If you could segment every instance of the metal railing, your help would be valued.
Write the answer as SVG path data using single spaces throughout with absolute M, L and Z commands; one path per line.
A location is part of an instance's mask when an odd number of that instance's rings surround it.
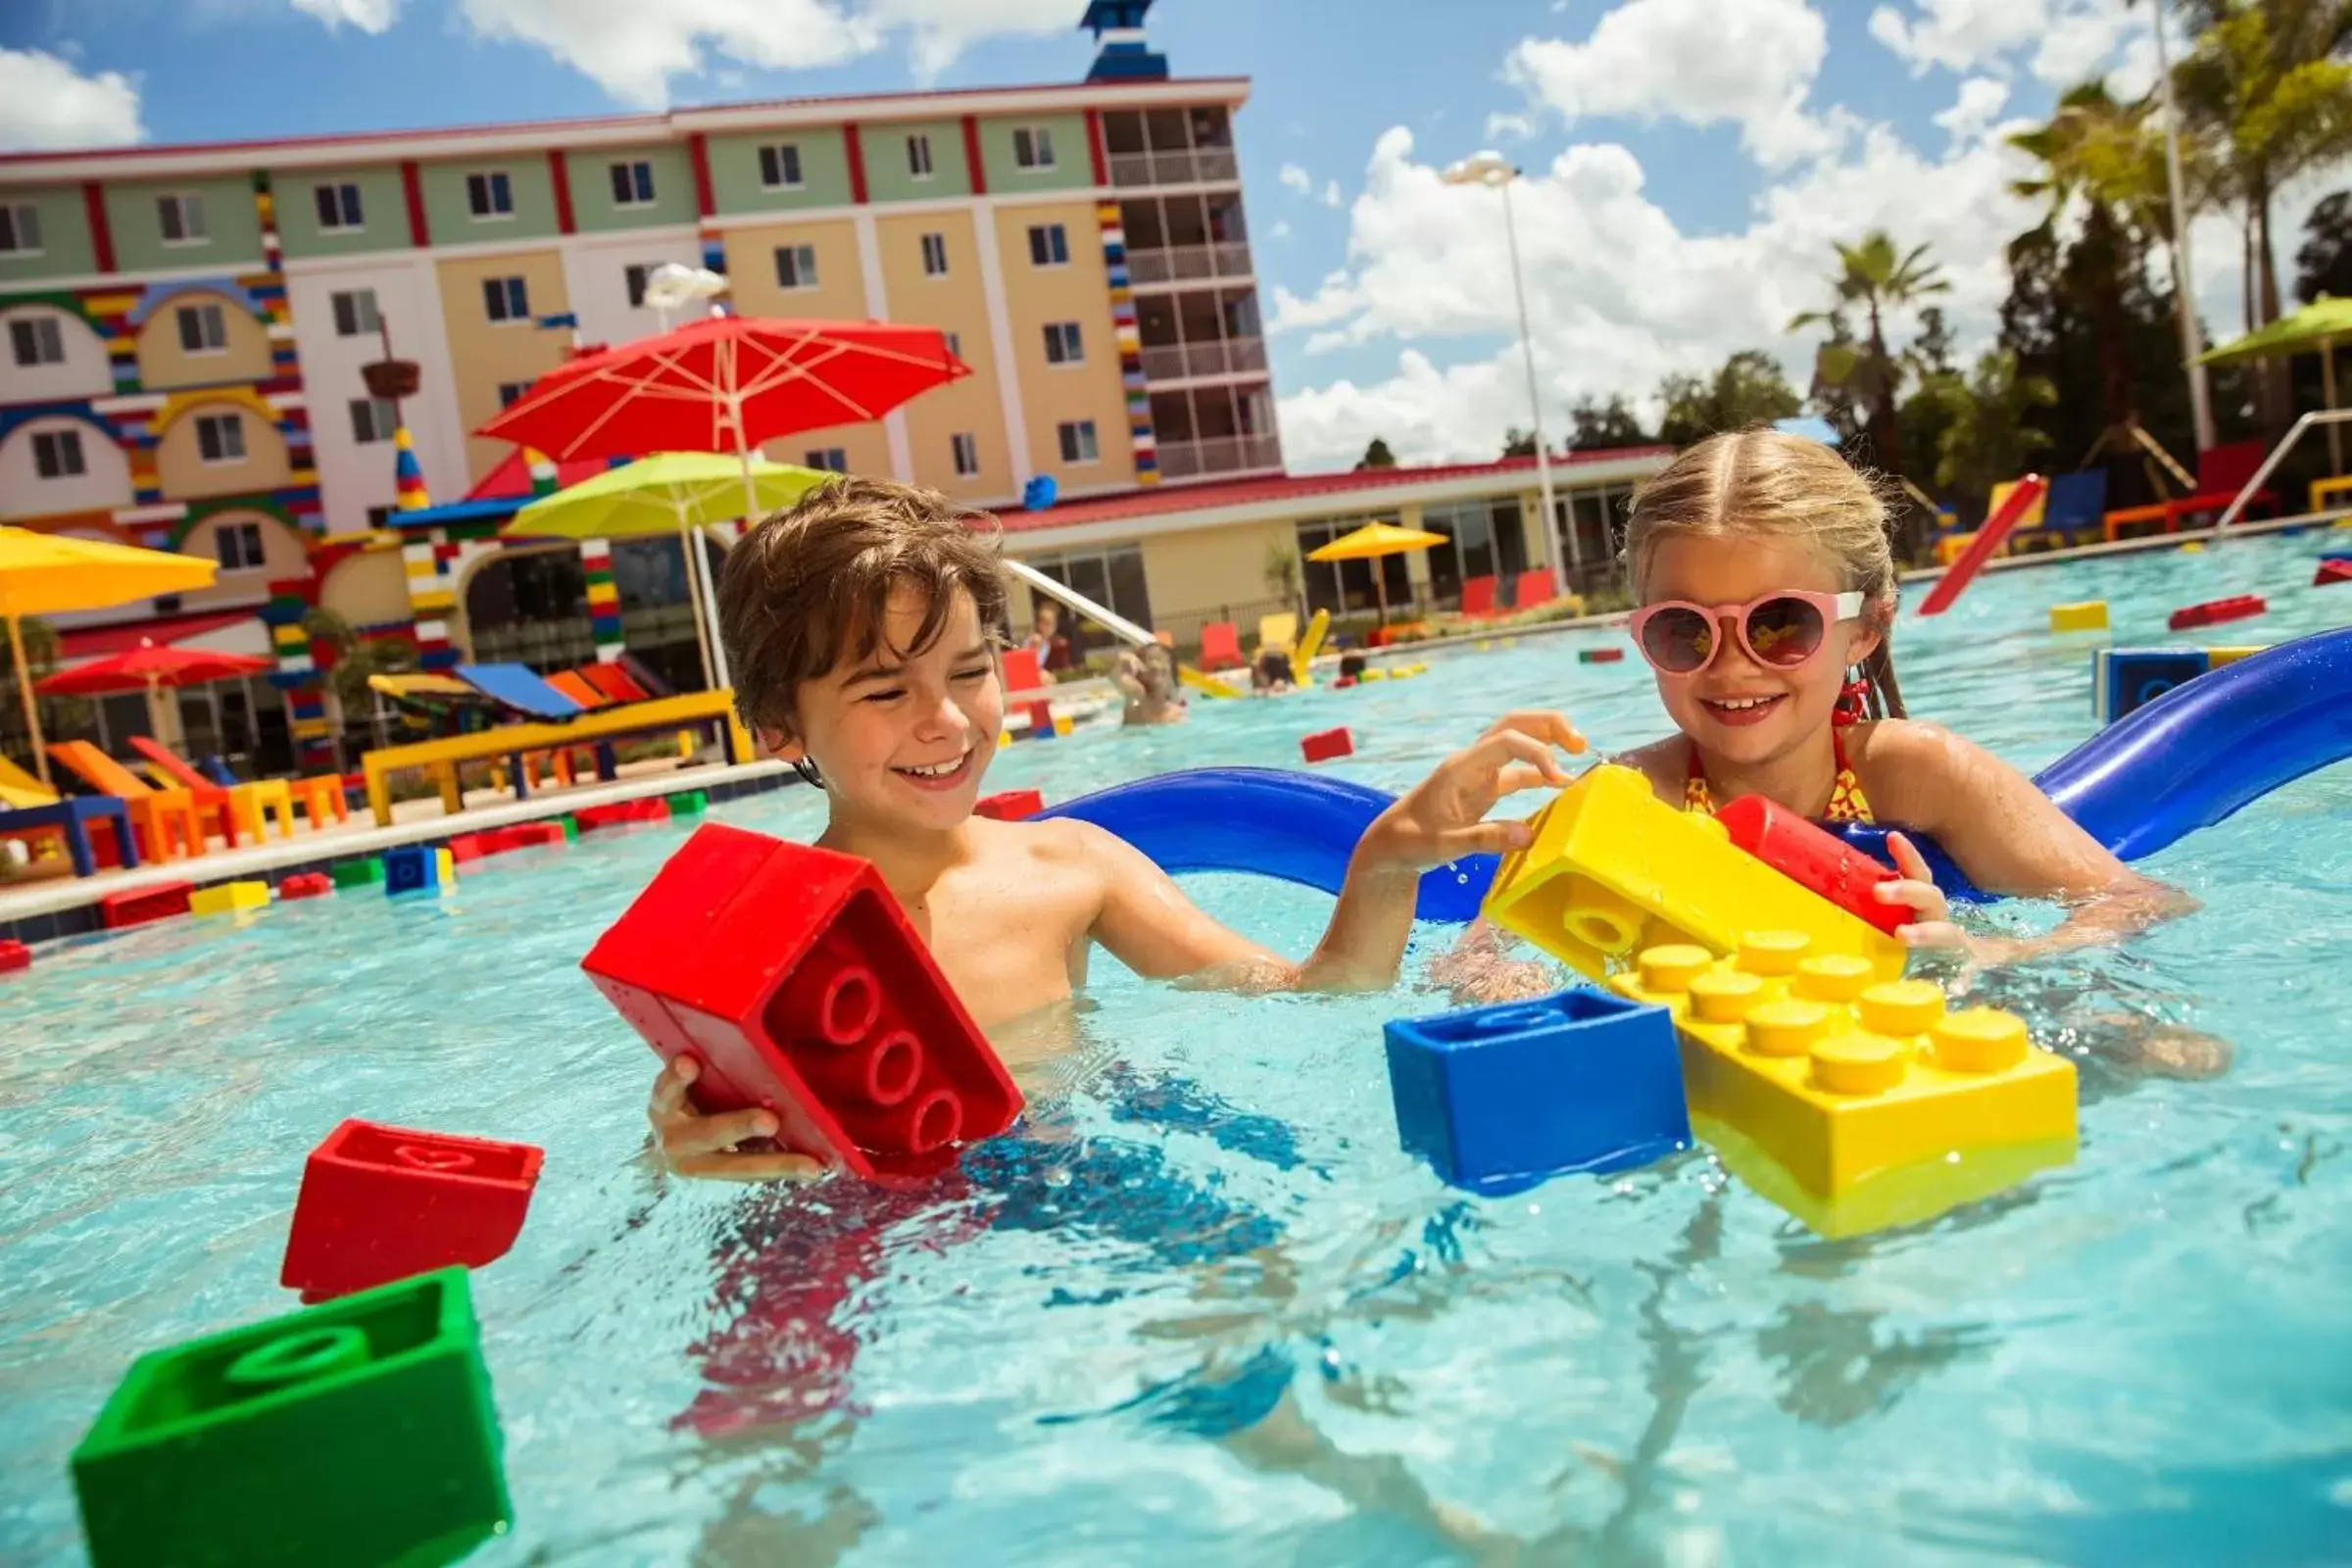
M 1265 371 L 1267 364 L 1263 339 L 1237 338 L 1177 345 L 1145 346 L 1141 351 L 1141 362 L 1148 380 L 1164 381 L 1259 373 Z
M 1148 186 L 1237 182 L 1239 166 L 1231 148 L 1199 148 L 1186 150 L 1113 154 L 1107 160 L 1111 180 L 1114 187 L 1129 188 Z
M 2352 410 L 2313 411 L 2301 416 L 2224 512 L 2214 525 L 2217 534 L 2227 531 L 2242 514 L 2253 498 L 2261 491 L 2272 474 L 2308 429 L 2320 426 L 2332 427 L 2352 420 Z
M 1247 242 L 1225 242 L 1218 243 L 1128 250 L 1127 259 L 1131 282 L 1144 285 L 1207 280 L 1218 278 L 1246 278 L 1253 275 L 1253 262 Z
M 1160 441 L 1157 445 L 1158 469 L 1164 477 L 1180 479 L 1211 473 L 1240 472 L 1280 466 L 1282 461 L 1278 437 L 1270 435 L 1252 435 L 1183 441 Z

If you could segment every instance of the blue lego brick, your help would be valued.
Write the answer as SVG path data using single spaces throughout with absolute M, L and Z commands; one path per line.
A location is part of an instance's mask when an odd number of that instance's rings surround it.
M 2122 649 L 2094 653 L 2094 706 L 2101 724 L 2114 723 L 2168 691 L 2209 670 L 2210 656 L 2202 649 Z
M 1468 1008 L 1417 1019 L 1392 1020 L 1384 1032 L 1400 1145 L 1421 1155 L 1451 1185 L 1494 1197 L 1524 1190 L 1557 1174 L 1630 1169 L 1689 1147 L 1691 1140 L 1675 1031 L 1668 1010 L 1580 987 L 1535 1001 Z
M 437 892 L 454 877 L 449 852 L 432 846 L 407 846 L 386 850 L 382 856 L 384 887 L 388 896 L 419 892 Z

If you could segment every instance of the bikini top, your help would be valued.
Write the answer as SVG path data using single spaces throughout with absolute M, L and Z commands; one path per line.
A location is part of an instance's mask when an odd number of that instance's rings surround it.
M 1832 794 L 1821 820 L 1833 823 L 1847 822 L 1868 824 L 1876 822 L 1869 803 L 1849 763 L 1840 732 L 1833 728 L 1832 737 L 1837 770 Z M 1687 811 L 1712 814 L 1715 807 L 1696 753 L 1694 748 L 1690 749 L 1684 806 Z

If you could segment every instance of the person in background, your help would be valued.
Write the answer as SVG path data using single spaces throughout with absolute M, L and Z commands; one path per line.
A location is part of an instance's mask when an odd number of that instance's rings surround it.
M 1073 656 L 1070 641 L 1059 629 L 1059 606 L 1049 600 L 1040 600 L 1035 607 L 1032 631 L 1024 645 L 1037 654 L 1041 670 L 1050 676 L 1055 676 L 1071 667 Z
M 1152 726 L 1179 722 L 1187 716 L 1187 706 L 1179 691 L 1169 634 L 1161 631 L 1152 645 L 1121 651 L 1110 679 L 1126 699 L 1121 721 L 1127 726 Z

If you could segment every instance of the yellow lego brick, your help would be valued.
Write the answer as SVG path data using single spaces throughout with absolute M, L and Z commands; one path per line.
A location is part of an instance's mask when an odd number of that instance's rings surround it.
M 2110 623 L 2107 604 L 2102 600 L 2053 606 L 2049 612 L 2049 629 L 2055 633 L 2100 630 L 2108 629 Z
M 199 888 L 189 896 L 190 914 L 201 916 L 240 912 L 268 906 L 270 901 L 270 891 L 268 882 L 257 880 L 240 880 Z
M 2208 669 L 2215 669 L 2239 661 L 2258 653 L 2266 651 L 2267 645 L 2208 647 Z
M 1736 956 L 1720 959 L 1689 944 L 1650 948 L 1611 987 L 1628 998 L 1669 1007 L 1681 1041 L 1685 1087 L 1693 1130 L 1749 1185 L 1825 1235 L 1846 1235 L 1929 1218 L 2073 1158 L 2077 1140 L 2077 1077 L 2073 1062 L 2034 1047 L 2021 1017 L 1984 1006 L 1949 1013 L 1939 988 L 1922 980 L 1880 981 L 1856 956 L 1818 953 L 1800 933 L 1761 931 L 1744 938 Z
M 1683 811 L 1658 801 L 1644 776 L 1630 767 L 1606 763 L 1590 769 L 1534 818 L 1535 843 L 1503 858 L 1484 905 L 1484 914 L 1592 977 L 1602 978 L 1629 965 L 1638 951 L 1660 944 L 1691 942 L 1720 956 L 1737 951 L 1743 933 L 1763 929 L 1798 931 L 1817 953 L 1859 957 L 1878 978 L 1899 978 L 1907 956 L 1902 944 L 1732 845 L 1725 829 L 1710 816 Z

